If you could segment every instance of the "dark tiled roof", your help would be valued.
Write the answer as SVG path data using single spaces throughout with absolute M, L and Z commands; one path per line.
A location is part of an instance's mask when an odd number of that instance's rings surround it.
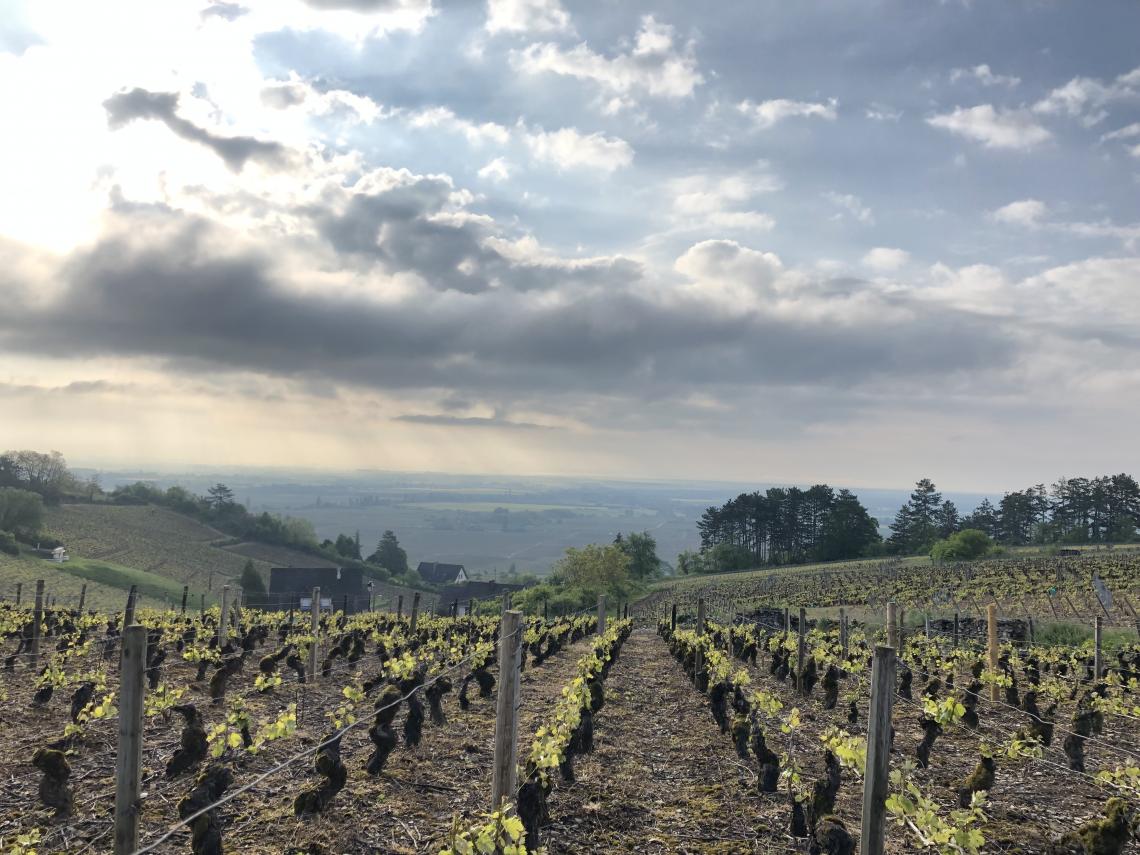
M 418 566 L 417 571 L 423 580 L 433 584 L 443 584 L 454 583 L 460 571 L 464 569 L 464 565 L 438 562 L 420 562 Z

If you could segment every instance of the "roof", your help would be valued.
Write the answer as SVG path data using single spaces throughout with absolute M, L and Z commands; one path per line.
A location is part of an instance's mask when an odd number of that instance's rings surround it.
M 493 581 L 469 581 L 463 583 L 448 585 L 440 590 L 438 601 L 441 607 L 449 606 L 453 601 L 458 600 L 462 602 L 472 599 L 483 599 L 501 596 L 504 592 L 522 590 L 525 586 L 520 584 L 500 583 Z
M 363 575 L 361 569 L 348 567 L 273 567 L 270 571 L 269 593 L 300 593 L 311 594 L 312 587 L 320 587 L 322 596 L 346 594 L 354 595 L 363 592 Z
M 461 570 L 465 567 L 461 564 L 421 561 L 418 566 L 417 571 L 422 579 L 433 584 L 446 584 L 455 582 Z

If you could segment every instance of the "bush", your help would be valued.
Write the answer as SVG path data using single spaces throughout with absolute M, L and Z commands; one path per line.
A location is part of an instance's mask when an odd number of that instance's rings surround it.
M 965 529 L 945 539 L 936 542 L 930 552 L 931 557 L 935 560 L 971 560 L 983 557 L 992 551 L 994 547 L 993 541 L 983 532 L 977 529 Z
M 15 538 L 11 533 L 0 531 L 0 552 L 15 556 L 19 555 L 20 550 L 17 542 Z

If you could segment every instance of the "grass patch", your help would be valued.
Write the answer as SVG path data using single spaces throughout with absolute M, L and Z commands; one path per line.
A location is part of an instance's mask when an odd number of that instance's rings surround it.
M 145 597 L 158 600 L 167 597 L 173 602 L 181 600 L 182 585 L 175 581 L 159 575 L 101 560 L 80 558 L 55 566 L 62 573 L 102 585 L 128 591 L 132 585 L 137 585 L 138 592 Z

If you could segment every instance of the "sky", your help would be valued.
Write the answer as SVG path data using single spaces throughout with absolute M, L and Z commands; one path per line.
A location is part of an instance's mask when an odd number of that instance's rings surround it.
M 80 465 L 230 464 L 903 486 L 928 475 L 946 490 L 1016 489 L 1058 477 L 1135 470 L 1140 364 L 1140 4 L 1125 2 L 870 0 L 618 3 L 613 0 L 113 0 L 109 3 L 0 0 L 0 447 L 56 448 Z

